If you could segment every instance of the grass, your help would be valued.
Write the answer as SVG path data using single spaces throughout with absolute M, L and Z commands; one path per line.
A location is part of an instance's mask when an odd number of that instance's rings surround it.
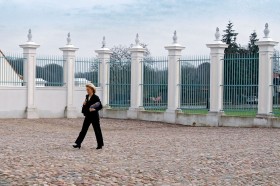
M 234 110 L 225 110 L 224 113 L 226 116 L 234 116 L 241 117 L 239 116 L 244 117 L 255 117 L 257 113 L 257 109 L 248 109 L 240 110 L 242 109 L 238 109 Z
M 165 109 L 152 110 L 147 110 L 147 109 L 144 111 L 149 112 L 165 112 L 167 110 Z
M 276 117 L 280 117 L 280 108 L 274 108 L 273 111 L 274 116 Z
M 128 110 L 130 108 L 126 107 L 118 107 L 114 106 L 109 109 L 116 110 Z
M 225 115 L 229 116 L 233 116 L 240 117 L 240 116 L 245 117 L 255 117 L 257 111 L 252 109 L 253 110 L 229 110 L 225 111 Z M 183 114 L 193 115 L 192 114 L 204 115 L 208 114 L 208 110 L 206 109 L 191 109 L 187 110 L 182 110 Z M 163 112 L 166 110 L 146 110 L 144 111 L 151 112 Z M 280 111 L 279 114 L 280 116 Z
M 204 115 L 208 114 L 208 110 L 206 109 L 191 109 L 189 110 L 183 110 L 181 111 L 185 114 L 199 114 Z

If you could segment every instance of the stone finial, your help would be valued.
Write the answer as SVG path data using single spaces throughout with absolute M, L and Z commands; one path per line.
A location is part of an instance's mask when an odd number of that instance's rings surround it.
M 27 37 L 28 37 L 28 42 L 32 42 L 32 34 L 31 29 L 29 29 Z
M 139 34 L 137 33 L 135 41 L 137 47 L 138 46 L 140 45 Z
M 71 45 L 71 42 L 70 31 L 67 35 L 67 45 Z
M 270 30 L 268 28 L 268 23 L 266 23 L 265 26 L 264 32 L 265 38 L 268 38 L 269 36 Z
M 216 41 L 220 41 L 220 35 L 219 28 L 217 26 L 215 35 Z
M 177 44 L 177 39 L 178 39 L 176 30 L 174 31 L 173 40 L 173 44 Z
M 102 48 L 105 48 L 106 47 L 106 43 L 105 36 L 103 36 L 102 44 Z

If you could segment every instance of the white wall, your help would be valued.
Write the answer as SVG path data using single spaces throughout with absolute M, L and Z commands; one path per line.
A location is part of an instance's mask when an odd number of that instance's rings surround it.
M 35 99 L 35 103 L 37 107 L 37 111 L 40 118 L 63 118 L 66 105 L 66 87 L 37 87 L 36 90 Z
M 67 94 L 66 91 L 66 87 L 36 87 L 35 99 L 35 103 L 39 117 L 40 118 L 61 118 L 65 117 L 66 99 Z M 26 118 L 27 96 L 27 87 L 0 87 L 0 118 Z M 86 92 L 85 88 L 79 87 L 75 87 L 74 96 L 74 106 L 77 110 L 78 117 L 83 117 L 81 111 L 81 107 L 83 102 L 85 98 Z M 97 94 L 102 100 L 102 89 L 97 87 Z
M 0 87 L 0 118 L 24 118 L 26 117 L 25 110 L 26 112 L 27 98 L 27 88 L 25 87 Z

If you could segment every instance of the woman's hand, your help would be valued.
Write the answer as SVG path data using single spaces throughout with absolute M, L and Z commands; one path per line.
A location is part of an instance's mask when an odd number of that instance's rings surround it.
M 88 110 L 91 112 L 96 110 L 97 109 L 91 108 Z
M 86 105 L 86 101 L 85 102 L 84 100 L 83 105 Z

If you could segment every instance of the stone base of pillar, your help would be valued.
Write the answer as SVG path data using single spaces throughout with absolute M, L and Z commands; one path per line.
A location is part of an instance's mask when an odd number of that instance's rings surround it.
M 26 113 L 26 118 L 29 119 L 38 119 L 39 117 L 38 113 L 36 108 L 27 108 Z
M 108 105 L 103 105 L 103 109 L 110 109 L 112 107 Z
M 145 109 L 143 107 L 133 108 L 131 106 L 127 112 L 127 117 L 130 119 L 138 119 L 138 115 L 139 111 L 144 111 Z
M 216 127 L 220 126 L 219 122 L 220 123 L 221 116 L 225 115 L 224 114 L 224 112 L 223 111 L 217 112 L 213 111 L 209 111 L 206 118 L 207 122 L 209 126 Z
M 167 109 L 164 113 L 164 121 L 168 123 L 176 123 L 177 113 L 182 113 L 182 110 L 181 109 L 171 110 Z
M 77 118 L 77 109 L 74 107 L 66 107 L 65 112 L 65 117 L 68 118 Z
M 273 125 L 273 120 L 274 116 L 271 112 L 270 114 L 257 114 L 255 118 L 254 119 L 254 125 L 252 126 L 257 127 L 272 127 Z
M 268 118 L 273 117 L 273 114 L 271 113 L 269 114 L 258 114 L 257 113 L 256 118 Z
M 213 116 L 220 116 L 224 115 L 224 111 L 220 111 L 218 112 L 214 111 L 210 111 L 209 110 L 208 115 Z
M 255 119 L 254 117 L 253 126 L 254 127 L 271 127 L 272 125 L 271 121 L 272 120 L 268 119 L 272 117 L 272 115 L 262 115 L 258 116 L 258 114 Z
M 99 111 L 100 117 L 108 117 L 107 110 L 107 109 L 111 109 L 112 108 L 108 105 L 103 105 L 103 109 L 102 109 L 100 113 Z

